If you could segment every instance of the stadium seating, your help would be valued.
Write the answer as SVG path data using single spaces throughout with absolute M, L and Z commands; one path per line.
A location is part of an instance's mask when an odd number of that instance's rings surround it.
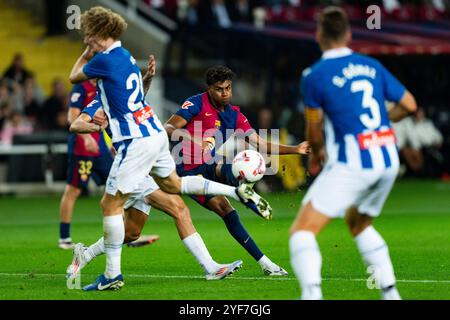
M 24 54 L 26 67 L 36 74 L 38 83 L 42 86 L 47 95 L 50 91 L 52 80 L 56 77 L 64 78 L 67 84 L 67 88 L 69 88 L 69 83 L 66 76 L 71 68 L 74 62 L 83 50 L 80 42 L 71 40 L 64 36 L 45 37 L 45 29 L 43 25 L 33 22 L 33 18 L 31 13 L 12 7 L 0 2 L 0 42 L 4 44 L 0 53 L 0 69 L 2 72 L 10 65 L 13 55 L 18 51 L 17 47 Z

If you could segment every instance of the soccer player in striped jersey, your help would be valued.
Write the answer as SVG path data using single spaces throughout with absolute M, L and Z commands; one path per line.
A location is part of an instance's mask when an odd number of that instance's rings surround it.
M 389 121 L 397 121 L 416 110 L 416 102 L 411 93 L 387 70 L 375 59 L 352 52 L 347 46 L 352 38 L 347 16 L 342 9 L 335 7 L 326 7 L 320 16 L 316 38 L 323 52 L 322 58 L 315 64 L 303 72 L 301 84 L 306 116 L 306 136 L 311 145 L 313 154 L 309 158 L 309 169 L 312 174 L 318 174 L 326 153 L 326 159 L 322 170 L 309 189 L 302 202 L 302 206 L 291 228 L 289 242 L 292 266 L 301 286 L 302 299 L 322 299 L 321 282 L 321 269 L 322 259 L 315 236 L 334 218 L 345 218 L 356 245 L 365 263 L 373 268 L 373 276 L 380 288 L 383 299 L 400 299 L 396 284 L 394 272 L 386 242 L 372 225 L 372 220 L 379 215 L 383 205 L 394 183 L 399 167 L 399 161 L 394 132 Z M 396 105 L 388 111 L 384 101 L 392 101 Z M 325 143 L 323 135 L 323 128 L 325 132 Z
M 121 253 L 124 236 L 123 212 L 125 203 L 129 196 L 150 173 L 163 191 L 176 194 L 210 194 L 231 196 L 237 200 L 245 202 L 252 201 L 262 209 L 269 207 L 268 203 L 254 192 L 251 185 L 243 185 L 237 188 L 207 180 L 201 177 L 180 177 L 176 174 L 174 161 L 170 154 L 168 137 L 159 119 L 144 99 L 142 76 L 135 60 L 118 39 L 128 26 L 121 16 L 104 7 L 94 7 L 81 14 L 81 28 L 87 48 L 74 64 L 70 76 L 70 81 L 75 84 L 88 79 L 97 79 L 98 94 L 108 119 L 113 143 L 116 153 L 101 202 L 102 209 L 106 260 L 106 270 L 86 290 L 111 290 L 120 289 L 124 284 L 121 272 Z M 100 132 L 101 126 L 95 124 Z

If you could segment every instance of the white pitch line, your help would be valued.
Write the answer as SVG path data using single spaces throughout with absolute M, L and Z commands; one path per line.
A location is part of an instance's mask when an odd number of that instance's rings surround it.
M 144 278 L 167 279 L 204 279 L 204 276 L 172 275 L 163 275 L 141 274 L 125 274 L 125 277 L 136 278 Z M 239 280 L 258 280 L 281 281 L 297 281 L 297 279 L 292 277 L 242 277 L 239 276 L 235 277 L 231 277 L 226 279 Z M 0 273 L 0 276 L 8 277 L 19 276 L 29 277 L 44 276 L 52 276 L 65 277 L 65 274 L 44 274 L 22 273 Z M 402 283 L 450 283 L 450 280 L 435 280 L 413 279 L 398 279 L 395 281 Z M 343 281 L 362 282 L 366 282 L 368 279 L 358 278 L 323 278 L 322 281 Z M 89 274 L 90 276 L 94 276 L 93 274 Z

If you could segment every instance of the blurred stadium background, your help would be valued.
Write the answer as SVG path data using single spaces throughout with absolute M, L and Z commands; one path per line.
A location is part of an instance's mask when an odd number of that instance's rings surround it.
M 314 39 L 316 14 L 326 5 L 333 4 L 345 7 L 351 20 L 353 35 L 352 49 L 376 57 L 396 75 L 416 97 L 421 110 L 395 126 L 403 163 L 397 184 L 387 206 L 388 219 L 380 218 L 390 248 L 398 253 L 393 260 L 399 267 L 400 279 L 419 279 L 416 284 L 406 280 L 399 288 L 409 286 L 409 298 L 448 298 L 448 246 L 435 246 L 434 236 L 448 244 L 450 150 L 450 2 L 446 0 L 405 1 L 401 0 L 366 1 L 342 0 L 81 0 L 0 0 L 0 198 L 1 230 L 5 240 L 0 249 L 3 276 L 8 278 L 10 291 L 1 292 L 0 297 L 67 298 L 58 291 L 42 295 L 42 286 L 53 284 L 59 291 L 65 268 L 71 258 L 69 252 L 56 252 L 58 203 L 66 182 L 67 154 L 69 73 L 74 62 L 84 49 L 78 30 L 70 30 L 67 23 L 74 11 L 67 10 L 73 4 L 83 10 L 96 5 L 108 7 L 124 16 L 128 23 L 128 30 L 121 39 L 142 68 L 146 67 L 148 55 L 153 52 L 157 61 L 157 74 L 147 99 L 164 121 L 186 98 L 203 90 L 204 71 L 212 65 L 225 64 L 236 72 L 233 103 L 240 106 L 256 129 L 279 129 L 282 143 L 298 143 L 304 139 L 303 103 L 299 91 L 300 73 L 322 55 Z M 259 192 L 291 191 L 297 194 L 273 193 L 269 198 L 280 217 L 271 227 L 272 239 L 268 239 L 265 224 L 250 214 L 245 218 L 265 248 L 269 248 L 282 265 L 288 266 L 287 231 L 299 204 L 300 193 L 308 179 L 304 166 L 306 158 L 284 156 L 279 159 L 279 174 L 259 182 Z M 220 283 L 221 291 L 204 295 L 203 281 L 193 285 L 191 276 L 164 280 L 170 282 L 179 281 L 175 298 L 232 298 L 293 299 L 298 288 L 291 272 L 289 286 L 281 288 L 269 280 L 274 296 L 251 285 L 241 288 Z M 205 214 L 189 200 L 195 223 L 204 233 L 205 240 L 223 260 L 236 258 L 233 249 L 222 244 L 228 241 L 234 244 L 219 221 Z M 75 211 L 74 225 L 82 221 L 74 238 L 95 241 L 101 229 L 97 196 L 79 204 Z M 359 260 L 354 251 L 345 252 L 346 258 L 325 266 L 325 278 L 336 279 L 349 276 L 363 278 L 364 272 L 352 274 L 347 258 Z M 332 225 L 331 235 L 321 238 L 328 254 L 353 248 L 350 239 L 342 240 L 342 227 Z M 155 247 L 162 260 L 141 262 L 133 251 L 126 259 L 141 272 L 142 265 L 157 268 L 157 261 L 166 266 L 163 272 L 176 273 L 165 247 Z M 355 281 L 347 290 L 343 283 L 335 286 L 340 291 L 333 298 L 362 298 L 366 290 L 363 279 L 359 288 Z M 373 4 L 381 7 L 381 30 L 368 30 L 366 7 Z M 156 232 L 170 240 L 165 245 L 180 246 L 170 219 L 154 218 L 165 226 Z M 152 283 L 162 293 L 155 297 L 174 299 L 172 292 L 158 283 Z M 52 263 L 42 263 L 29 249 L 39 252 L 45 251 Z M 40 272 L 44 278 L 35 278 L 36 291 L 27 291 L 27 282 Z M 192 264 L 181 272 L 198 275 L 198 266 Z M 99 196 L 101 189 L 92 184 L 85 193 Z M 339 248 L 331 238 L 338 235 L 345 245 Z M 138 275 L 134 280 L 139 293 L 143 286 Z M 15 259 L 8 256 L 12 247 L 18 255 Z M 419 268 L 425 258 L 431 264 L 427 267 Z M 156 292 L 146 288 L 143 292 L 151 296 Z M 53 273 L 61 278 L 54 284 Z M 397 227 L 402 224 L 405 229 L 399 233 Z M 373 291 L 367 298 L 378 298 Z M 175 259 L 188 258 L 187 253 Z
M 66 9 L 71 5 L 78 5 L 82 11 L 94 5 L 104 5 L 124 15 L 130 26 L 122 40 L 138 60 L 141 67 L 145 67 L 148 54 L 155 53 L 158 71 L 148 98 L 164 120 L 188 97 L 202 90 L 204 69 L 215 64 L 225 64 L 237 72 L 238 76 L 234 83 L 234 103 L 241 106 L 255 128 L 281 128 L 281 141 L 294 143 L 303 139 L 303 107 L 299 91 L 299 80 L 302 70 L 320 57 L 320 51 L 314 40 L 315 19 L 320 9 L 327 4 L 342 5 L 351 18 L 354 38 L 352 48 L 380 59 L 415 95 L 423 111 L 398 125 L 399 147 L 402 151 L 404 177 L 448 179 L 449 173 L 450 125 L 450 34 L 449 1 L 400 1 L 396 0 L 368 1 L 246 0 L 134 0 L 100 1 L 0 0 L 0 38 L 3 43 L 0 58 L 0 193 L 60 192 L 64 184 L 66 165 L 65 157 L 67 128 L 68 93 L 70 89 L 68 74 L 75 60 L 83 49 L 79 32 L 68 28 L 72 11 Z M 299 157 L 281 157 L 279 177 L 267 180 L 260 188 L 295 190 L 305 182 L 305 172 Z M 381 10 L 381 30 L 369 30 L 366 26 L 366 7 L 371 4 L 379 4 Z

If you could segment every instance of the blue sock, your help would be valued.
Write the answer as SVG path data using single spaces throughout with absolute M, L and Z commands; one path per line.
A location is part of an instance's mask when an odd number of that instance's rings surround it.
M 228 230 L 233 237 L 242 245 L 257 262 L 263 257 L 263 254 L 254 241 L 250 236 L 240 221 L 239 216 L 235 210 L 228 214 L 223 218 Z
M 70 238 L 70 223 L 66 223 L 60 222 L 60 239 Z

